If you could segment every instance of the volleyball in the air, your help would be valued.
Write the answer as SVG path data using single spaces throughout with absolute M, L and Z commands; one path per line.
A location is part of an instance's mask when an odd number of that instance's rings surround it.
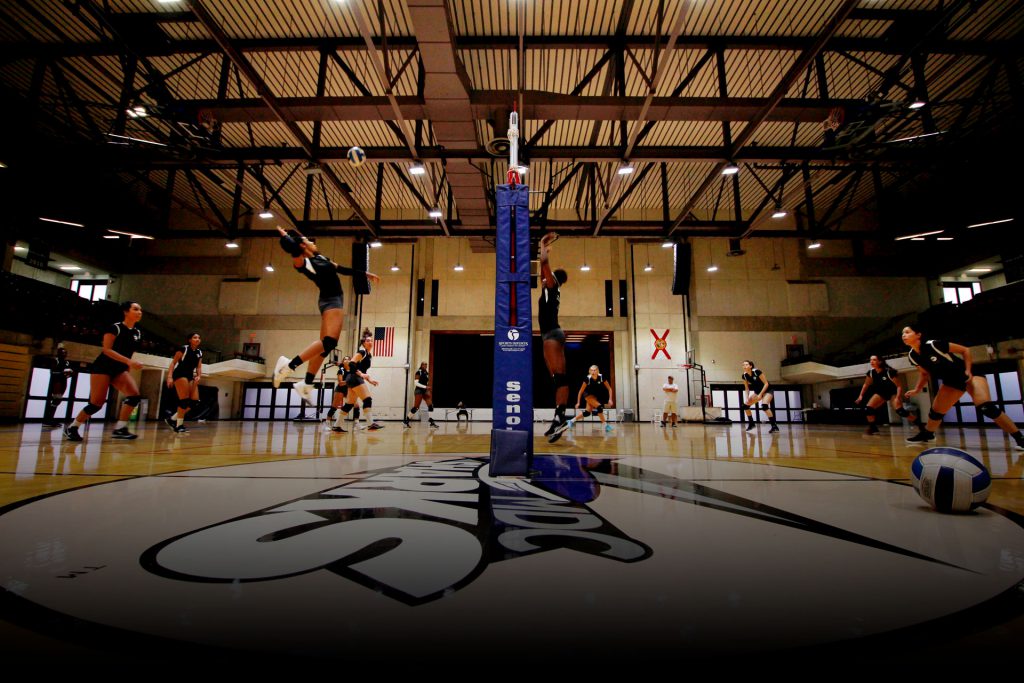
M 347 153 L 347 158 L 350 164 L 355 167 L 361 166 L 364 162 L 366 158 L 366 155 L 363 149 L 357 146 L 352 146 Z
M 935 509 L 941 512 L 969 512 L 984 503 L 990 493 L 991 479 L 989 472 L 981 462 L 962 450 L 946 447 L 935 447 L 921 452 L 913 462 L 911 469 L 913 486 L 920 496 Z

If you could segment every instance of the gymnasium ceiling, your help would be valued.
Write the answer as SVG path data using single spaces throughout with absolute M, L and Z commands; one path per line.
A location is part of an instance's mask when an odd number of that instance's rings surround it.
M 507 159 L 488 152 L 504 136 L 513 101 L 522 117 L 520 140 L 535 227 L 576 235 L 656 237 L 783 235 L 811 237 L 889 235 L 932 224 L 880 219 L 885 198 L 928 196 L 952 165 L 969 169 L 979 150 L 1020 123 L 1024 3 L 1006 0 L 331 0 L 10 0 L 0 5 L 0 94 L 3 98 L 3 174 L 30 177 L 34 201 L 63 218 L 91 226 L 116 225 L 155 235 L 246 236 L 291 223 L 309 233 L 392 237 L 465 235 L 482 244 L 493 231 L 493 186 L 506 181 Z M 928 218 L 962 224 L 994 217 L 1000 199 L 965 195 L 963 208 Z M 823 122 L 832 114 L 844 118 L 835 140 L 826 140 Z M 353 144 L 364 148 L 368 161 L 354 168 L 345 157 Z M 732 161 L 741 168 L 734 177 L 720 173 Z M 276 216 L 268 221 L 256 216 L 267 205 Z M 424 175 L 409 174 L 417 162 L 427 168 Z M 770 218 L 780 205 L 787 217 Z M 427 217 L 436 206 L 443 218 Z

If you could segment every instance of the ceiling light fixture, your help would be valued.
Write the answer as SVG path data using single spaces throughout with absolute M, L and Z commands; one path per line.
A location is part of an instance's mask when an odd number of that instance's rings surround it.
M 113 240 L 120 239 L 120 235 L 115 235 L 109 234 L 111 235 L 103 235 L 104 240 L 105 239 L 109 239 Z
M 818 249 L 822 247 L 822 243 L 819 241 L 813 241 L 807 245 L 808 250 L 809 249 Z
M 120 144 L 124 144 L 117 141 L 131 141 L 146 144 L 166 147 L 166 144 L 150 140 L 126 136 L 118 135 L 111 133 L 106 133 L 107 136 L 115 139 L 113 142 Z
M 398 265 L 396 261 L 391 267 L 390 269 L 392 272 L 396 272 L 400 271 L 400 267 Z
M 127 115 L 131 118 L 144 118 L 148 116 L 148 112 L 145 106 L 137 105 L 128 109 L 127 110 Z
M 923 238 L 929 236 L 943 233 L 945 230 L 936 230 L 927 232 L 908 235 L 903 236 L 895 238 L 896 241 L 909 240 L 914 240 L 919 238 Z
M 78 266 L 70 265 L 62 265 L 64 266 L 59 266 L 59 269 L 66 271 L 79 271 L 82 269 Z
M 270 272 L 275 272 L 275 270 L 273 266 L 269 261 L 268 263 L 265 267 L 265 271 Z
M 370 242 L 369 246 L 372 248 L 380 248 L 383 246 L 382 242 L 378 240 L 373 240 L 375 241 Z
M 661 247 L 664 248 L 671 248 L 674 246 L 674 242 L 670 241 L 666 241 L 662 243 Z
M 56 219 L 47 218 L 39 217 L 40 222 L 41 221 L 59 224 L 67 225 L 75 227 L 84 228 L 84 224 L 73 222 Z
M 721 171 L 722 175 L 726 175 L 729 176 L 737 174 L 740 171 L 739 166 L 732 162 L 730 162 L 725 165 Z
M 778 208 L 772 215 L 772 219 L 778 219 L 785 218 L 788 214 L 784 209 Z
M 644 268 L 644 272 L 649 272 L 653 271 L 653 268 L 650 263 L 647 263 Z
M 632 165 L 623 165 L 618 170 L 618 175 L 628 175 L 633 173 L 635 169 Z
M 939 237 L 938 236 L 937 241 L 952 241 L 955 239 L 952 237 Z
M 409 168 L 409 173 L 412 175 L 424 175 L 426 172 L 426 168 L 421 163 L 417 163 Z
M 966 226 L 970 229 L 998 224 L 1001 224 L 1011 222 L 1015 219 L 1011 218 L 1006 218 L 1008 219 L 1003 219 L 974 224 Z
M 438 219 L 442 217 L 443 213 L 440 208 L 435 207 L 435 208 L 430 209 L 428 213 L 429 217 L 434 219 Z
M 15 251 L 22 252 L 28 251 L 27 247 L 21 246 L 15 246 L 14 249 Z
M 239 244 L 234 241 L 235 240 L 231 240 L 225 244 L 225 247 L 229 249 L 235 249 L 239 248 Z
M 118 235 L 122 235 L 134 239 L 150 240 L 154 240 L 155 238 L 151 236 L 129 232 L 108 229 L 108 232 Z
M 270 207 L 266 207 L 261 210 L 259 214 L 258 214 L 261 219 L 270 219 L 274 217 L 274 213 L 268 208 Z
M 971 268 L 966 271 L 972 273 L 985 273 L 992 272 L 992 268 L 980 267 L 975 268 Z
M 927 102 L 920 98 L 916 98 L 908 105 L 909 109 L 915 110 L 920 109 L 926 106 Z
M 717 265 L 712 265 L 707 268 L 707 272 L 716 272 L 719 270 L 718 269 Z

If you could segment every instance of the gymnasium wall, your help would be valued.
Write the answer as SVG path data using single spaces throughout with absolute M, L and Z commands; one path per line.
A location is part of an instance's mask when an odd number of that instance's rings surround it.
M 690 348 L 705 367 L 709 382 L 737 382 L 742 359 L 753 358 L 771 379 L 780 377 L 780 364 L 794 338 L 810 353 L 821 354 L 838 350 L 892 317 L 930 305 L 925 278 L 859 277 L 847 243 L 827 241 L 820 255 L 810 256 L 798 240 L 756 239 L 743 241 L 744 256 L 727 257 L 727 239 L 693 239 L 693 266 L 687 317 L 687 297 L 671 295 L 672 252 L 655 242 L 633 244 L 622 238 L 583 239 L 565 237 L 553 247 L 552 265 L 566 269 L 570 277 L 562 291 L 561 322 L 567 331 L 612 332 L 617 407 L 632 409 L 643 418 L 662 404 L 661 386 L 671 373 L 682 390 L 681 403 L 690 403 L 682 367 Z M 251 339 L 261 344 L 261 354 L 271 366 L 279 355 L 292 356 L 320 335 L 315 286 L 292 270 L 290 259 L 271 238 L 243 239 L 237 254 L 223 248 L 217 240 L 164 240 L 139 246 L 135 262 L 141 272 L 122 274 L 112 298 L 132 298 L 180 329 L 202 331 L 206 344 L 229 355 Z M 409 399 L 411 382 L 408 367 L 430 358 L 430 332 L 441 330 L 485 331 L 493 328 L 494 253 L 473 253 L 466 239 L 430 238 L 371 250 L 371 269 L 385 278 L 357 311 L 350 279 L 343 278 L 346 295 L 346 322 L 340 345 L 347 353 L 355 349 L 358 326 L 395 328 L 396 348 L 391 358 L 375 358 L 373 376 L 382 382 L 373 395 L 384 416 L 399 417 Z M 341 263 L 349 264 L 351 238 L 320 238 L 320 250 Z M 415 316 L 416 279 L 426 282 L 424 316 Z M 613 316 L 605 315 L 605 280 L 613 281 Z M 438 280 L 437 316 L 431 316 L 431 280 Z M 655 348 L 655 338 L 665 338 L 668 357 Z M 626 297 L 628 316 L 620 316 L 619 296 Z M 460 273 L 451 269 L 458 261 L 465 267 Z M 620 292 L 619 280 L 626 280 L 627 290 Z M 585 259 L 591 271 L 579 271 Z M 719 272 L 705 272 L 713 262 Z

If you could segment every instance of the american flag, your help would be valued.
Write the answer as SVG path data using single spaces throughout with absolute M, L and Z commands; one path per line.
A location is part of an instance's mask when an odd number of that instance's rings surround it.
M 373 355 L 380 357 L 392 357 L 394 353 L 394 345 L 395 327 L 374 327 L 374 334 Z

